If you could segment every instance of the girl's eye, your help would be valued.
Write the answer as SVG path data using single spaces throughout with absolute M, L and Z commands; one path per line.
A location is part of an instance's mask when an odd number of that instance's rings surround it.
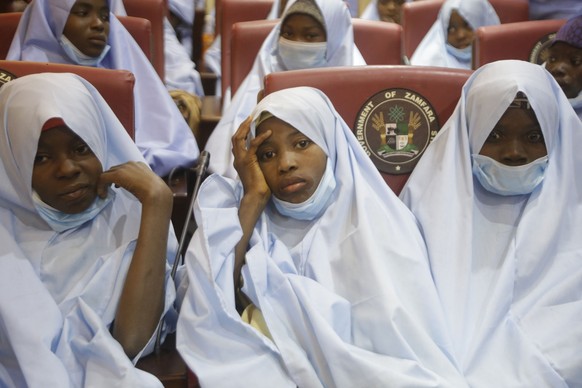
M 292 34 L 290 32 L 286 31 L 282 31 L 281 34 L 282 37 L 286 39 L 290 39 L 292 36 Z
M 37 154 L 34 159 L 34 164 L 37 165 L 45 162 L 48 160 L 48 156 L 45 155 Z
M 263 151 L 265 152 L 260 152 L 259 157 L 259 161 L 266 161 L 273 158 L 275 154 L 273 151 Z
M 533 131 L 529 133 L 528 134 L 528 140 L 533 143 L 539 143 L 544 142 L 544 140 L 543 135 L 541 131 Z
M 493 129 L 486 140 L 488 142 L 494 142 L 500 139 L 501 137 L 501 135 L 498 131 L 494 130 Z
M 304 149 L 308 147 L 311 143 L 311 141 L 306 139 L 304 139 L 297 142 L 297 148 Z
M 79 145 L 75 148 L 76 153 L 79 154 L 83 155 L 91 152 L 90 148 L 85 144 L 84 143 Z
M 102 13 L 100 17 L 101 17 L 101 20 L 105 22 L 109 22 L 109 12 L 105 12 L 107 13 Z

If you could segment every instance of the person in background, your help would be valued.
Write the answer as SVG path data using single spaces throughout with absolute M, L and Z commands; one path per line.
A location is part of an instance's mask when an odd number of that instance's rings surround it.
M 0 0 L 0 13 L 21 12 L 23 12 L 27 5 L 28 5 L 28 1 L 22 0 Z
M 35 0 L 25 9 L 6 59 L 73 64 L 105 68 L 130 70 L 135 76 L 136 80 L 134 91 L 135 103 L 135 142 L 148 163 L 159 176 L 167 175 L 173 168 L 180 166 L 192 166 L 200 153 L 192 133 L 153 67 L 133 38 L 110 11 L 110 2 L 106 0 Z
M 570 18 L 571 16 L 582 12 L 582 3 L 578 0 L 529 0 L 529 20 L 554 19 L 563 19 Z
M 568 20 L 566 24 L 559 29 L 549 49 L 549 55 L 545 65 L 546 68 L 556 80 L 568 98 L 572 106 L 582 120 L 582 14 Z
M 582 321 L 582 267 L 580 261 L 582 246 L 578 231 L 582 229 L 582 180 L 582 156 L 575 147 L 582 142 L 582 125 L 556 81 L 542 66 L 524 61 L 508 60 L 494 62 L 478 68 L 466 83 L 454 112 L 427 149 L 412 173 L 400 196 L 416 217 L 427 245 L 431 270 L 453 339 L 453 355 L 471 387 L 573 387 L 582 385 L 582 355 L 579 350 L 582 339 L 582 327 L 572 323 Z
M 494 9 L 487 0 L 446 0 L 439 11 L 438 18 L 418 46 L 410 59 L 410 65 L 438 66 L 454 68 L 471 69 L 472 45 L 474 38 L 474 30 L 479 27 L 500 24 L 499 19 Z
M 365 61 L 354 43 L 352 22 L 346 4 L 341 0 L 299 0 L 288 2 L 284 16 L 268 35 L 260 49 L 251 70 L 236 92 L 231 102 L 225 108 L 221 119 L 210 136 L 205 148 L 212 156 L 208 170 L 234 178 L 237 174 L 233 166 L 233 157 L 230 146 L 225 139 L 231 138 L 241 124 L 248 116 L 257 102 L 257 98 L 263 87 L 263 77 L 271 72 L 322 67 L 364 65 Z
M 185 255 L 190 285 L 180 313 L 177 331 L 177 348 L 187 364 L 198 376 L 201 386 L 223 386 L 225 376 L 240 376 L 232 386 L 299 387 L 379 387 L 383 386 L 446 387 L 467 387 L 450 354 L 449 336 L 431 277 L 424 244 L 414 218 L 387 185 L 344 121 L 321 90 L 306 87 L 288 88 L 265 96 L 231 139 L 239 179 L 234 180 L 216 174 L 209 176 L 202 185 L 195 209 L 197 228 Z
M 405 2 L 409 2 L 414 0 L 371 0 L 362 13 L 360 18 L 370 20 L 378 20 L 393 23 L 401 24 L 401 20 L 402 6 Z
M 173 306 L 176 293 L 170 266 L 177 249 L 177 242 L 170 224 L 173 197 L 170 189 L 147 165 L 141 154 L 113 112 L 93 86 L 78 76 L 67 73 L 41 73 L 12 80 L 0 88 L 0 175 L 4 183 L 0 190 L 0 234 L 2 262 L 15 263 L 13 270 L 22 267 L 24 271 L 14 273 L 15 280 L 21 277 L 32 279 L 30 284 L 20 285 L 33 291 L 43 305 L 39 311 L 21 311 L 21 318 L 4 314 L 35 306 L 35 301 L 16 307 L 4 307 L 8 302 L 5 294 L 0 295 L 2 309 L 0 382 L 2 386 L 28 386 L 34 382 L 62 379 L 56 386 L 117 386 L 162 387 L 154 376 L 134 368 L 135 361 L 153 350 L 157 326 L 163 325 L 162 338 L 175 327 L 176 313 Z M 28 316 L 38 316 L 37 322 L 28 321 Z M 19 297 L 26 301 L 28 296 L 22 292 Z
M 202 135 L 200 132 L 201 107 L 202 103 L 198 97 L 182 90 L 171 90 L 170 94 L 192 131 L 193 134 L 198 144 L 202 144 Z

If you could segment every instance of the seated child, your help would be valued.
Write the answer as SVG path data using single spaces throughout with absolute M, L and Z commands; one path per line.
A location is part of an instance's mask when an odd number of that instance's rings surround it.
M 43 355 L 39 362 L 52 359 L 48 350 L 56 355 L 66 369 L 53 371 L 69 379 L 53 386 L 162 386 L 156 378 L 134 367 L 132 361 L 152 351 L 156 329 L 164 316 L 171 319 L 175 291 L 167 258 L 174 259 L 177 245 L 170 221 L 173 200 L 171 190 L 148 166 L 117 118 L 92 85 L 72 74 L 45 73 L 22 77 L 9 82 L 0 89 L 0 175 L 3 183 L 0 189 L 1 256 L 10 262 L 28 261 L 31 267 L 13 276 L 37 277 L 43 286 L 32 281 L 30 286 L 43 302 L 47 318 L 40 317 L 41 311 L 22 312 L 40 316 L 35 325 L 23 318 L 26 325 L 40 333 L 25 333 L 17 327 L 18 319 L 2 315 L 2 320 L 14 322 L 0 331 L 1 354 L 12 353 L 18 355 L 0 369 L 0 383 L 4 379 L 23 386 L 51 374 L 45 367 L 33 368 L 36 354 Z M 35 341 L 38 349 L 28 347 L 32 340 L 25 335 L 39 336 L 44 333 L 43 341 Z
M 127 31 L 110 11 L 110 0 L 35 0 L 27 8 L 23 15 L 6 59 L 45 62 L 64 63 L 115 69 L 127 69 L 135 75 L 136 81 L 134 90 L 135 102 L 135 141 L 147 162 L 158 175 L 163 176 L 169 173 L 176 166 L 191 166 L 198 157 L 199 151 L 195 139 L 158 75 L 140 48 Z
M 365 61 L 354 43 L 351 17 L 345 3 L 341 0 L 289 0 L 284 16 L 269 34 L 261 47 L 251 70 L 238 89 L 231 102 L 225 106 L 222 117 L 209 138 L 205 148 L 211 155 L 209 171 L 232 177 L 236 176 L 230 144 L 225 139 L 231 138 L 239 126 L 248 116 L 257 102 L 257 96 L 262 89 L 264 76 L 272 72 L 301 69 L 340 66 L 364 65 Z
M 474 38 L 474 30 L 479 27 L 500 24 L 499 19 L 494 9 L 487 0 L 446 0 L 439 12 L 438 18 L 415 50 L 410 60 L 411 65 L 437 66 L 454 68 L 471 69 L 472 45 Z
M 393 23 L 401 24 L 402 5 L 406 2 L 409 2 L 413 0 L 371 0 L 362 13 L 360 17 L 363 19 L 372 20 L 378 20 Z
M 177 332 L 177 348 L 187 364 L 198 376 L 201 386 L 220 386 L 226 376 L 241 376 L 247 386 L 292 387 L 366 387 L 390 385 L 422 387 L 426 386 L 461 387 L 466 385 L 449 354 L 450 343 L 431 277 L 422 239 L 413 217 L 389 188 L 346 124 L 323 93 L 315 89 L 299 86 L 265 96 L 234 135 L 232 145 L 240 181 L 214 174 L 207 178 L 201 188 L 195 210 L 197 228 L 185 256 L 190 284 L 180 315 Z
M 546 68 L 556 80 L 568 98 L 572 106 L 582 120 L 582 14 L 570 19 L 557 33 L 549 49 L 549 55 L 545 65 Z
M 582 326 L 572 323 L 582 321 L 582 269 L 580 265 L 582 218 L 581 191 L 582 157 L 575 147 L 582 142 L 582 123 L 575 114 L 557 83 L 541 66 L 523 61 L 507 60 L 485 65 L 476 71 L 467 82 L 455 111 L 425 152 L 401 193 L 401 197 L 416 216 L 426 241 L 431 270 L 453 339 L 453 355 L 471 387 L 572 387 L 582 385 L 582 355 L 579 350 L 582 342 Z

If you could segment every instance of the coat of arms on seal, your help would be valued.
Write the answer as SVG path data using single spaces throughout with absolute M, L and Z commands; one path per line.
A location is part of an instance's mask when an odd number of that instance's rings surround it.
M 15 75 L 5 70 L 1 69 L 0 70 L 0 88 L 5 84 L 10 81 L 18 77 L 15 76 Z
M 402 174 L 411 172 L 429 143 L 436 135 L 440 127 L 435 111 L 426 98 L 412 90 L 404 89 L 389 89 L 377 93 L 365 102 L 356 117 L 356 136 L 359 142 L 379 170 L 386 173 L 397 174 Z

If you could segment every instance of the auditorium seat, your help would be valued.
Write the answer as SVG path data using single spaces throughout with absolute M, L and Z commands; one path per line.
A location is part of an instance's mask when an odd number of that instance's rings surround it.
M 239 22 L 259 20 L 263 20 L 268 16 L 273 4 L 273 0 L 220 0 L 220 7 L 216 10 L 221 13 L 220 24 L 216 23 L 221 37 L 221 84 L 222 96 L 231 84 L 231 74 L 230 70 L 231 58 L 231 32 L 234 25 Z
M 152 35 L 151 46 L 151 63 L 162 80 L 165 80 L 164 33 L 164 20 L 167 14 L 167 0 L 122 0 L 128 16 L 140 17 L 149 20 L 151 24 L 151 31 Z
M 265 77 L 265 95 L 281 89 L 298 86 L 310 86 L 322 90 L 330 99 L 338 112 L 352 129 L 355 135 L 366 150 L 387 183 L 395 193 L 399 194 L 425 147 L 451 115 L 459 99 L 462 87 L 472 72 L 467 70 L 444 68 L 395 65 L 391 66 L 342 67 L 291 71 L 272 73 Z M 387 132 L 393 122 L 396 131 L 400 131 L 400 124 L 404 125 L 410 137 L 403 142 L 413 145 L 412 149 L 401 148 L 403 152 L 386 153 L 384 146 Z M 392 122 L 385 124 L 385 118 Z M 374 129 L 381 134 L 374 133 Z
M 481 27 L 476 30 L 476 37 L 473 47 L 473 69 L 494 61 L 508 59 L 517 59 L 537 63 L 544 62 L 537 59 L 540 55 L 545 56 L 543 49 L 550 43 L 549 34 L 555 34 L 565 23 L 566 19 L 554 19 L 552 20 L 540 20 L 511 23 L 492 26 Z
M 119 20 L 124 26 L 136 41 L 146 56 L 152 60 L 152 29 L 150 21 L 143 18 L 127 16 L 117 16 Z M 5 59 L 10 47 L 13 38 L 19 23 L 22 13 L 0 13 L 0 59 Z
M 368 65 L 392 65 L 401 64 L 401 47 L 402 27 L 397 24 L 353 18 L 354 41 Z M 279 21 L 275 20 L 259 20 L 255 21 L 237 23 L 233 26 L 231 42 L 231 54 L 230 67 L 232 96 L 234 94 L 251 69 L 258 52 L 268 34 Z
M 423 1 L 414 1 L 403 4 L 401 21 L 403 29 L 403 54 L 409 59 L 418 45 L 431 27 L 437 19 L 439 11 L 445 0 L 425 0 Z M 489 0 L 496 11 L 502 24 L 529 20 L 529 7 L 528 0 Z

